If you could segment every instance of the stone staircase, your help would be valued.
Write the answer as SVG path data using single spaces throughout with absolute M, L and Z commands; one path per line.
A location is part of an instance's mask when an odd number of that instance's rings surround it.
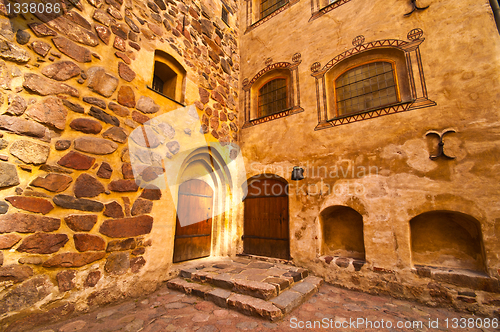
M 240 257 L 229 259 L 222 259 L 194 264 L 188 264 L 179 268 L 179 276 L 167 282 L 168 288 L 194 295 L 214 303 L 223 308 L 234 309 L 244 314 L 257 316 L 274 321 L 281 319 L 288 313 L 305 301 L 313 294 L 318 291 L 323 279 L 313 276 L 309 276 L 308 270 L 277 262 L 267 262 Z

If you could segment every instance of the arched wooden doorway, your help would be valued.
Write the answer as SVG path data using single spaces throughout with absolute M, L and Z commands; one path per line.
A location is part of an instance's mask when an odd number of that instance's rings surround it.
M 196 179 L 192 179 L 182 183 L 179 187 L 176 226 L 174 245 L 173 263 L 210 256 L 211 252 L 212 218 L 213 194 L 213 190 L 206 182 Z
M 270 178 L 256 178 L 248 180 L 248 193 L 245 199 L 244 212 L 244 233 L 243 237 L 244 247 L 244 253 L 255 255 L 286 259 L 290 259 L 289 240 L 289 217 L 288 194 L 288 184 L 282 179 L 276 177 Z

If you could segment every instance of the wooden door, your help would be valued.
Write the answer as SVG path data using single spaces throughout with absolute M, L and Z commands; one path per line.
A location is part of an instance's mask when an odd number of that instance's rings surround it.
M 244 213 L 244 253 L 262 256 L 289 259 L 289 220 L 287 184 L 275 179 L 263 179 L 251 182 L 248 188 L 248 194 L 245 200 Z
M 173 262 L 177 262 L 209 256 L 211 252 L 212 209 L 213 199 L 213 191 L 208 184 L 201 180 L 193 179 L 185 182 L 180 185 L 179 190 L 177 212 Z

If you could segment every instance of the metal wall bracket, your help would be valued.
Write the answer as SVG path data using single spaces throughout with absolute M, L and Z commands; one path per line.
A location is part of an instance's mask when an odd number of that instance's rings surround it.
M 445 154 L 444 151 L 444 144 L 443 139 L 444 135 L 448 134 L 449 133 L 455 133 L 456 131 L 452 129 L 448 129 L 440 133 L 436 131 L 428 131 L 425 136 L 427 136 L 433 134 L 438 136 L 439 137 L 438 150 L 436 155 L 432 155 L 429 157 L 432 161 L 442 156 L 443 157 L 447 159 L 454 159 L 457 157 L 452 157 Z
M 409 0 L 411 1 L 412 9 L 411 11 L 403 15 L 406 17 L 410 16 L 412 14 L 416 11 L 421 11 L 426 9 L 430 6 L 422 7 L 418 7 L 416 3 L 416 0 Z

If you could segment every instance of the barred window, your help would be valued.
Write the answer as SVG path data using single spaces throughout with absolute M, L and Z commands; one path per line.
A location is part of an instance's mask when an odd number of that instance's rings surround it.
M 394 68 L 392 64 L 388 62 L 372 62 L 351 69 L 339 76 L 335 82 L 335 88 L 337 111 L 337 116 L 341 116 L 359 112 L 395 103 L 399 101 L 397 91 Z
M 279 8 L 285 5 L 288 1 L 289 0 L 262 0 L 261 3 L 261 12 L 260 10 L 261 15 L 260 18 L 263 18 L 267 16 L 278 9 Z
M 159 76 L 155 75 L 153 76 L 152 89 L 158 92 L 163 93 L 163 87 L 164 83 L 162 79 Z
M 265 84 L 259 89 L 258 104 L 259 105 L 258 109 L 259 117 L 261 117 L 280 112 L 287 109 L 287 86 L 285 78 L 278 78 L 270 81 Z

